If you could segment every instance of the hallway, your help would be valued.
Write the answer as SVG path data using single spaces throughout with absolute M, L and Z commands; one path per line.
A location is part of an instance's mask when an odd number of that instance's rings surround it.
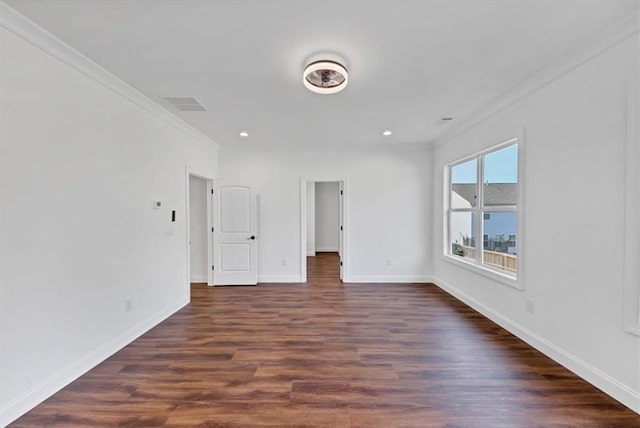
M 334 287 L 343 285 L 340 280 L 340 260 L 337 252 L 318 252 L 315 257 L 307 257 L 307 284 L 315 287 L 318 286 Z

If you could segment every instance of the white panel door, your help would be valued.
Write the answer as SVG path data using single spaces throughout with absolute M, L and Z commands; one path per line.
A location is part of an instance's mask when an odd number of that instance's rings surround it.
M 257 238 L 256 199 L 254 189 L 249 186 L 216 182 L 214 186 L 214 224 L 213 228 L 214 242 L 214 264 L 213 269 L 215 285 L 257 285 Z

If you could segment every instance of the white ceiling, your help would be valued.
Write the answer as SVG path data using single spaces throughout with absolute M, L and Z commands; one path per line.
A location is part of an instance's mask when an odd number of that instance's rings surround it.
M 482 0 L 402 2 L 260 1 L 92 0 L 11 0 L 7 3 L 131 85 L 167 108 L 221 144 L 286 144 L 299 145 L 394 144 L 431 142 L 467 117 L 586 41 L 638 9 L 638 0 L 596 1 L 541 0 L 535 1 L 486 1 Z M 336 95 L 317 95 L 303 88 L 302 72 L 306 59 L 324 51 L 345 57 L 349 71 L 349 86 Z M 209 111 L 205 112 L 178 112 L 162 99 L 166 96 L 195 96 Z M 453 116 L 457 119 L 448 124 L 439 124 L 441 116 Z M 238 135 L 239 130 L 247 130 L 251 137 L 242 140 Z M 385 128 L 394 131 L 390 138 L 380 135 Z

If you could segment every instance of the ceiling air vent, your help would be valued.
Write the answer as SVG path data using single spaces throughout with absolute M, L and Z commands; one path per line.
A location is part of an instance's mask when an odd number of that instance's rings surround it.
M 165 97 L 165 100 L 174 107 L 177 111 L 207 111 L 207 109 L 193 97 Z

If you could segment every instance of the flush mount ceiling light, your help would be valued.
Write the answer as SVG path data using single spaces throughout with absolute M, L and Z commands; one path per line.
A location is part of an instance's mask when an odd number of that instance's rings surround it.
M 249 136 L 248 132 L 244 131 L 240 131 L 239 134 L 240 137 L 247 138 Z
M 333 94 L 341 91 L 347 86 L 348 80 L 348 73 L 346 68 L 338 61 L 330 60 L 324 60 L 314 61 L 308 64 L 304 70 L 303 76 L 303 80 L 305 87 L 313 92 L 321 94 Z
M 384 136 L 388 136 L 392 135 L 392 131 L 388 130 L 386 130 L 381 134 Z

